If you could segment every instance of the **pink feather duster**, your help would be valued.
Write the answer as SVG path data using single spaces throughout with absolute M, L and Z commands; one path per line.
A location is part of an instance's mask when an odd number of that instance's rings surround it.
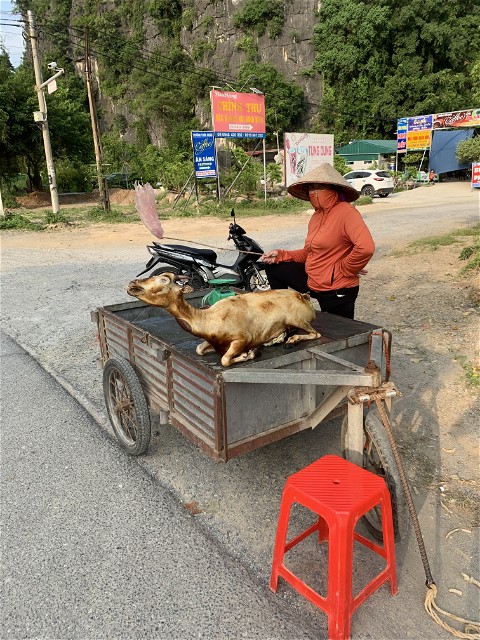
M 164 231 L 162 227 L 158 216 L 154 191 L 150 184 L 141 185 L 136 182 L 135 185 L 135 195 L 134 199 L 136 210 L 145 226 L 156 238 L 161 239 L 164 237 Z

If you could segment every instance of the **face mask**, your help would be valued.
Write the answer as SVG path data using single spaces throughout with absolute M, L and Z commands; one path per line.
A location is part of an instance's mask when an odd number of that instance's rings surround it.
M 326 209 L 332 207 L 338 199 L 338 193 L 335 189 L 325 188 L 320 189 L 312 190 L 309 191 L 309 198 L 310 202 L 315 209 Z

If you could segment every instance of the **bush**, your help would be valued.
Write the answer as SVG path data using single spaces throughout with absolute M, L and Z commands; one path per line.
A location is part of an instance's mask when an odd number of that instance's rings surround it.
M 92 191 L 91 178 L 91 173 L 90 168 L 80 163 L 77 163 L 68 159 L 62 159 L 57 161 L 55 166 L 58 190 L 61 192 L 88 192 Z
M 456 155 L 459 163 L 464 164 L 469 164 L 480 161 L 480 136 L 477 136 L 461 142 L 457 145 Z
M 242 194 L 252 194 L 256 192 L 259 180 L 263 172 L 263 166 L 259 163 L 252 159 L 245 166 L 240 175 L 238 175 L 239 171 L 245 164 L 248 157 L 245 151 L 239 147 L 235 147 L 232 152 L 232 168 L 222 178 L 222 186 L 229 187 L 235 181 L 232 191 Z

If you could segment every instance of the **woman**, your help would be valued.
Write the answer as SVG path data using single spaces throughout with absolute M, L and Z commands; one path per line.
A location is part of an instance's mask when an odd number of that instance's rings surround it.
M 292 288 L 302 293 L 309 292 L 319 303 L 321 310 L 348 318 L 354 318 L 354 308 L 359 289 L 359 276 L 367 273 L 364 268 L 374 253 L 375 246 L 370 233 L 359 212 L 350 203 L 361 195 L 328 163 L 324 163 L 287 188 L 290 194 L 302 200 L 309 200 L 315 210 L 310 220 L 304 248 L 291 251 L 276 249 L 265 253 L 261 259 L 266 265 L 266 272 L 272 289 Z

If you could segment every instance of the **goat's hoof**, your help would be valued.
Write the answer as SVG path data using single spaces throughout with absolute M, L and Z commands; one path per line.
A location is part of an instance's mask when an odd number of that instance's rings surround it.
M 288 341 L 284 343 L 284 348 L 287 349 L 293 348 L 296 344 L 295 342 L 288 342 Z

